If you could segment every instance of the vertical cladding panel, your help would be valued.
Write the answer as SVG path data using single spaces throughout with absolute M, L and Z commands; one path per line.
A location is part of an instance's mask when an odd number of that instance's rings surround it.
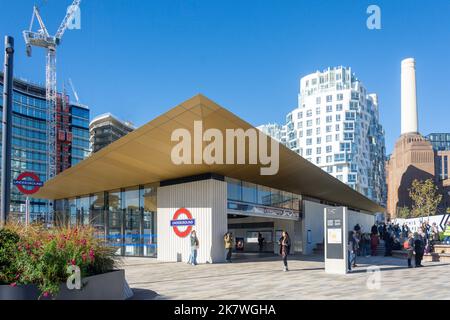
M 163 187 L 158 188 L 158 260 L 165 261 L 181 261 L 186 262 L 190 254 L 190 244 L 189 237 L 181 238 L 176 235 L 170 224 L 174 214 L 179 208 L 187 208 L 191 213 L 195 222 L 194 230 L 196 230 L 199 239 L 200 245 L 198 252 L 198 263 L 215 262 L 220 260 L 222 246 L 218 247 L 220 235 L 218 233 L 226 229 L 226 183 L 221 181 L 211 180 L 205 180 Z

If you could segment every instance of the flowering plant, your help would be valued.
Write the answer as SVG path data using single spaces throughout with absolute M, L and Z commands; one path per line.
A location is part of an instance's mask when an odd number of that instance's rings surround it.
M 8 283 L 12 286 L 23 284 L 36 284 L 44 297 L 56 295 L 59 291 L 60 284 L 66 282 L 68 277 L 67 267 L 71 265 L 78 266 L 81 272 L 81 277 L 90 276 L 107 272 L 113 270 L 116 265 L 113 248 L 107 247 L 103 239 L 96 238 L 94 229 L 90 227 L 68 227 L 47 229 L 40 225 L 36 225 L 25 227 L 19 224 L 6 226 L 6 231 L 17 236 L 12 242 L 8 242 L 8 260 L 9 264 L 7 270 L 0 270 L 0 281 Z

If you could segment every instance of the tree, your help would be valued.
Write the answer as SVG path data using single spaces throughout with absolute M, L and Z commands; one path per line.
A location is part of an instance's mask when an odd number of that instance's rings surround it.
M 442 199 L 442 194 L 438 194 L 438 187 L 434 183 L 432 179 L 428 179 L 425 181 L 420 181 L 416 179 L 412 183 L 412 185 L 409 191 L 409 195 L 413 203 L 413 208 L 411 213 L 411 217 L 421 217 L 428 216 L 436 214 L 437 208 Z
M 411 213 L 409 208 L 405 206 L 406 207 L 402 207 L 398 208 L 398 215 L 397 213 L 398 218 L 406 219 L 411 218 Z

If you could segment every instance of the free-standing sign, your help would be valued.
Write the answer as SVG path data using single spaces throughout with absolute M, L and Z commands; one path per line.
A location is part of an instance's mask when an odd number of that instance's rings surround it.
M 348 259 L 347 250 L 347 238 L 346 234 L 347 230 L 347 211 L 345 207 L 331 207 L 325 208 L 324 217 L 325 254 L 325 271 L 328 273 L 332 273 L 345 274 L 347 271 L 347 263 Z
M 196 225 L 195 224 L 195 219 L 193 219 L 192 215 L 188 209 L 184 208 L 179 208 L 175 213 L 172 220 L 170 222 L 171 228 L 172 226 L 176 235 L 182 238 L 186 237 L 190 234 L 192 230 L 192 226 Z M 183 214 L 186 218 L 187 219 L 180 219 L 180 218 Z M 183 231 L 180 230 L 180 226 L 181 228 L 185 227 L 187 228 Z
M 31 172 L 24 172 L 19 175 L 13 182 L 14 186 L 15 184 L 21 193 L 28 195 L 30 195 L 36 193 L 43 185 L 43 183 L 35 173 Z M 31 189 L 25 188 L 25 186 L 32 187 Z

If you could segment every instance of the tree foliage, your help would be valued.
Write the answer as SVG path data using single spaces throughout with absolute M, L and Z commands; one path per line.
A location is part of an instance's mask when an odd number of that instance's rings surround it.
M 420 181 L 416 179 L 412 183 L 411 187 L 409 190 L 409 195 L 413 203 L 413 207 L 411 213 L 411 217 L 421 217 L 428 216 L 436 214 L 437 208 L 442 199 L 442 194 L 438 194 L 438 187 L 434 183 L 432 179 L 428 179 L 425 181 Z

